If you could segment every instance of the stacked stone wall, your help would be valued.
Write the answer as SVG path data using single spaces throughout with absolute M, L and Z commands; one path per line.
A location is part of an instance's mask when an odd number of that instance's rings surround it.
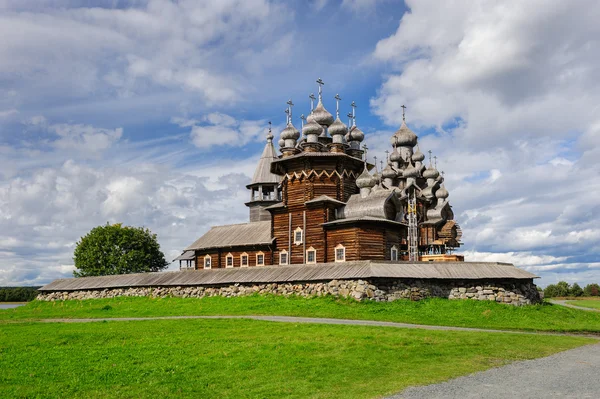
M 260 294 L 270 294 L 286 296 L 293 295 L 308 297 L 329 295 L 339 297 L 352 298 L 358 301 L 374 300 L 390 302 L 399 299 L 419 300 L 424 298 L 437 297 L 453 299 L 493 301 L 506 304 L 519 305 L 538 303 L 541 299 L 536 287 L 531 280 L 498 281 L 446 280 L 371 279 L 373 280 L 338 280 L 315 282 L 270 283 L 260 284 L 236 284 L 224 286 L 190 286 L 136 287 L 40 293 L 37 299 L 44 301 L 98 299 L 124 296 L 131 297 L 167 297 L 198 298 L 215 296 L 232 297 Z

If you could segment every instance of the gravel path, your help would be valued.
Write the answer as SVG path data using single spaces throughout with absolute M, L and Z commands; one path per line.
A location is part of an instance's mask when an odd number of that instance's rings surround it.
M 598 398 L 600 394 L 600 344 L 594 344 L 563 352 L 540 359 L 516 362 L 504 367 L 497 368 L 454 379 L 447 382 L 421 387 L 412 387 L 387 399 L 414 399 L 425 398 L 429 399 L 442 398 L 447 399 L 458 398 L 462 399 L 477 398 L 495 399 L 518 398 L 522 399 L 537 398 Z
M 600 312 L 600 309 L 598 309 L 582 307 L 566 303 L 568 301 L 564 300 L 556 300 L 550 299 L 549 302 L 554 304 L 571 308 L 581 310 L 595 312 Z
M 215 316 L 181 316 L 147 317 L 107 318 L 85 318 L 63 319 L 42 319 L 33 321 L 48 323 L 83 323 L 113 321 L 129 321 L 162 320 L 197 319 L 248 319 L 275 322 L 324 324 L 347 325 L 375 326 L 408 329 L 442 330 L 443 331 L 460 331 L 481 332 L 519 334 L 573 336 L 599 338 L 599 335 L 575 334 L 552 332 L 546 332 L 490 329 L 472 328 L 447 326 L 425 325 L 391 322 L 367 320 L 336 319 L 332 318 L 293 317 L 289 316 L 272 316 L 238 315 L 231 316 L 225 315 L 217 315 Z M 24 320 L 28 322 L 31 320 Z

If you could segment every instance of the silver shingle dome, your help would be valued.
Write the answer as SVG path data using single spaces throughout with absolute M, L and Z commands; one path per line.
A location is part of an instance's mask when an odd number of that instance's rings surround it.
M 364 134 L 358 127 L 354 126 L 350 132 L 350 136 L 352 141 L 362 142 L 364 139 Z
M 407 178 L 411 177 L 415 178 L 418 177 L 418 170 L 411 164 L 410 163 L 406 169 L 405 169 L 403 173 L 403 177 Z
M 338 118 L 329 126 L 328 131 L 331 136 L 340 135 L 345 135 L 349 132 L 347 126 Z
M 407 146 L 414 147 L 417 143 L 418 138 L 415 133 L 410 130 L 404 120 L 401 126 L 392 137 L 390 141 L 391 141 L 392 145 L 403 146 Z
M 412 160 L 415 162 L 422 162 L 425 158 L 424 154 L 417 148 L 417 150 L 412 156 Z
M 302 131 L 303 135 L 307 136 L 310 135 L 319 135 L 321 134 L 323 130 L 322 126 L 321 126 L 314 121 L 314 119 L 311 119 L 309 114 L 309 118 L 307 118 L 308 123 L 305 124 Z
M 449 194 L 449 193 L 443 184 L 436 192 L 435 194 L 438 199 L 444 199 L 448 198 Z
M 388 178 L 392 179 L 396 177 L 397 176 L 396 172 L 389 163 L 384 169 L 382 172 L 383 179 L 384 178 Z
M 334 121 L 333 115 L 326 110 L 321 100 L 320 99 L 317 105 L 313 112 L 313 118 L 315 122 L 321 125 L 330 126 Z
M 300 137 L 300 133 L 290 122 L 286 127 L 281 133 L 280 138 L 286 140 L 296 140 Z
M 430 167 L 427 168 L 423 174 L 423 177 L 427 179 L 431 179 L 429 178 L 435 179 L 439 176 L 439 172 L 434 168 L 430 166 Z
M 357 178 L 356 183 L 356 184 L 360 189 L 365 188 L 371 188 L 377 184 L 376 179 L 367 171 L 366 166 L 365 168 L 361 175 Z
M 390 161 L 395 162 L 399 162 L 402 160 L 402 156 L 401 155 L 398 151 L 396 147 L 390 156 Z

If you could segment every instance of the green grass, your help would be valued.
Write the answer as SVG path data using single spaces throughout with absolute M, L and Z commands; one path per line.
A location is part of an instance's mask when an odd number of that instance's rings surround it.
M 600 299 L 585 299 L 583 300 L 577 300 L 567 301 L 566 303 L 571 305 L 583 307 L 596 309 L 600 309 Z
M 417 302 L 402 300 L 389 303 L 365 302 L 327 297 L 315 298 L 256 296 L 232 298 L 214 297 L 198 299 L 194 298 L 130 298 L 126 297 L 96 300 L 45 302 L 33 301 L 24 306 L 13 309 L 0 310 L 0 322 L 32 319 L 59 318 L 151 317 L 156 316 L 201 315 L 272 315 L 322 317 L 390 321 L 421 324 L 500 329 L 511 329 L 547 331 L 600 332 L 600 313 L 589 312 L 546 303 L 540 305 L 517 307 L 485 301 L 466 301 L 439 299 L 430 299 Z
M 536 358 L 597 341 L 581 337 L 413 330 L 378 327 L 275 323 L 247 320 L 193 320 L 157 320 L 122 322 L 70 323 L 6 323 L 0 327 L 0 382 L 2 397 L 29 398 L 282 398 L 373 398 L 397 392 L 409 386 L 433 383 L 518 360 Z M 116 312 L 137 303 L 139 308 L 148 300 L 112 301 Z M 183 306 L 192 302 L 168 300 L 160 303 Z M 214 301 L 195 302 L 196 306 Z M 40 309 L 39 303 L 29 309 Z M 55 304 L 59 307 L 73 304 Z

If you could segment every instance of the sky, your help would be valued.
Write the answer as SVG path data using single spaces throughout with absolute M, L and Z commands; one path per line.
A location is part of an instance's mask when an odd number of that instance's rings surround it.
M 108 222 L 147 227 L 155 233 L 169 262 L 213 225 L 247 222 L 248 184 L 265 142 L 267 122 L 272 120 L 276 139 L 284 125 L 286 100 L 293 99 L 295 125 L 310 111 L 309 94 L 317 91 L 316 78 L 322 78 L 325 107 L 335 112 L 335 94 L 342 96 L 341 111 L 344 116 L 356 101 L 357 124 L 365 133 L 370 157 L 384 158 L 390 136 L 400 127 L 404 103 L 408 125 L 418 134 L 421 151 L 431 150 L 438 158 L 438 168 L 444 171 L 454 213 L 463 230 L 465 260 L 511 262 L 541 277 L 537 282 L 541 287 L 562 280 L 581 285 L 600 281 L 600 26 L 599 1 L 509 0 L 505 1 L 359 0 L 270 1 L 266 0 L 104 0 L 0 0 L 0 285 L 41 285 L 73 274 L 73 251 L 78 240 L 94 227 Z

